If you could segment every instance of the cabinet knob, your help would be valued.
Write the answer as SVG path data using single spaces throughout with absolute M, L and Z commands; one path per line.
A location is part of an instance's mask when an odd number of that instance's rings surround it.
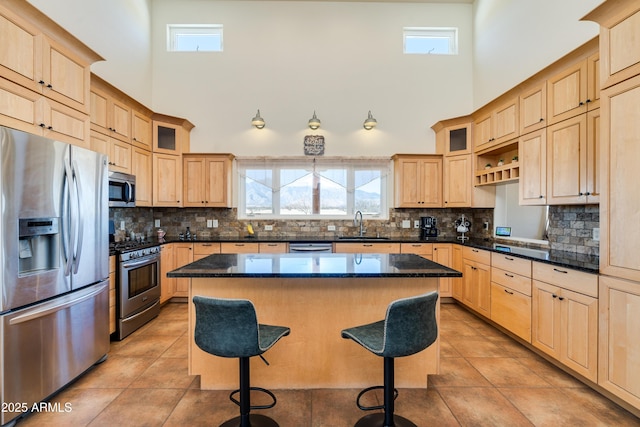
M 584 104 L 585 103 L 581 101 L 580 103 L 579 101 L 579 106 L 583 106 Z
M 541 199 L 545 197 L 542 195 L 540 195 L 539 198 L 541 198 Z
M 38 81 L 39 84 L 43 85 L 46 83 L 42 80 Z
M 587 98 L 586 103 L 588 103 L 592 102 L 589 98 L 588 100 Z
M 552 294 L 552 298 L 557 298 L 557 295 L 556 294 Z
M 47 129 L 49 130 L 53 130 L 53 127 L 52 126 L 48 126 Z
M 566 298 L 562 297 L 557 298 L 561 301 L 562 301 Z
M 46 126 L 44 123 L 40 123 L 39 126 L 43 128 L 47 127 Z
M 579 192 L 578 195 L 581 196 L 584 194 L 581 192 Z
M 592 194 L 590 192 L 586 192 L 586 193 L 584 194 L 588 196 Z
M 544 118 L 540 118 L 540 120 L 538 121 L 543 122 L 544 120 Z
M 45 87 L 52 89 L 52 85 L 51 84 L 47 84 L 47 86 Z

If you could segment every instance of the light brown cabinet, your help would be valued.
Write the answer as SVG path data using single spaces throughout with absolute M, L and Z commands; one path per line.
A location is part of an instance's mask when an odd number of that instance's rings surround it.
M 515 138 L 519 136 L 519 99 L 516 97 L 509 99 L 497 106 L 493 107 L 488 111 L 479 115 L 474 121 L 474 151 L 477 152 L 502 143 Z
M 425 208 L 434 207 L 442 207 L 442 156 L 438 155 L 394 155 L 395 193 L 395 206 L 400 208 L 417 207 Z
M 193 262 L 194 260 L 193 243 L 180 242 L 178 243 L 173 243 L 175 268 L 179 268 Z M 175 291 L 173 296 L 178 297 L 188 297 L 191 278 L 175 278 Z
M 231 203 L 231 175 L 233 155 L 229 154 L 213 154 L 209 155 L 199 154 L 185 154 L 183 157 L 183 187 L 184 207 L 230 207 Z
M 76 110 L 86 115 L 89 113 L 89 68 L 91 63 L 103 59 L 43 14 L 26 2 L 17 0 L 5 0 L 0 5 L 0 39 L 3 43 L 0 47 L 0 76 L 28 89 Z
M 453 260 L 452 248 L 452 244 L 433 244 L 433 261 L 444 266 L 452 268 Z M 439 278 L 439 292 L 441 297 L 452 297 L 452 278 Z
M 546 204 L 547 160 L 547 156 L 546 152 L 547 148 L 547 133 L 546 129 L 542 129 L 523 136 L 519 138 L 518 147 L 518 152 L 520 167 L 519 190 L 519 205 L 542 205 Z
M 334 252 L 339 253 L 400 253 L 400 243 L 368 243 L 351 242 L 347 243 L 334 243 Z
M 132 163 L 132 148 L 129 144 L 93 130 L 90 133 L 90 149 L 104 154 L 109 157 L 109 170 L 126 173 L 131 173 Z
M 133 109 L 131 117 L 132 122 L 131 131 L 131 144 L 140 148 L 150 151 L 152 150 L 152 118 L 144 112 Z
M 462 301 L 463 303 L 478 313 L 488 318 L 491 318 L 491 281 L 490 252 L 469 247 L 463 247 L 463 278 Z
M 153 206 L 165 206 L 182 207 L 182 193 L 183 189 L 182 182 L 182 160 L 181 156 L 170 155 L 159 153 L 153 153 L 153 190 L 152 194 L 153 200 Z
M 0 124 L 35 134 L 69 143 L 87 148 L 89 147 L 89 116 L 53 100 L 46 98 L 39 94 L 10 81 L 0 78 Z
M 457 207 L 471 207 L 471 197 L 472 181 L 471 177 L 472 171 L 471 154 L 465 155 L 449 156 L 444 159 L 444 207 L 448 208 Z
M 220 247 L 221 253 L 226 254 L 252 253 L 259 253 L 260 247 L 258 242 L 221 242 Z
M 193 243 L 194 253 L 194 261 L 196 261 L 206 257 L 212 254 L 217 254 L 221 253 L 221 248 L 220 243 L 210 242 L 204 242 L 200 243 Z
M 152 196 L 153 176 L 152 170 L 153 168 L 153 160 L 152 153 L 149 151 L 132 145 L 131 150 L 131 172 L 136 178 L 136 206 L 143 207 L 152 206 L 153 200 Z
M 176 269 L 177 268 L 175 254 L 175 243 L 161 245 L 160 279 L 161 292 L 160 301 L 161 304 L 167 301 L 174 296 L 176 289 L 176 278 L 167 277 L 167 273 Z
M 464 269 L 463 252 L 462 247 L 456 244 L 451 244 L 452 254 L 452 263 L 451 268 L 462 273 Z M 452 297 L 458 301 L 462 301 L 463 295 L 463 276 L 458 278 L 451 278 L 452 292 Z
M 116 257 L 116 255 L 109 256 L 109 333 L 111 334 L 116 331 Z
M 599 339 L 599 357 L 598 384 L 636 407 L 640 407 L 640 343 L 640 283 L 604 276 L 600 276 Z
M 599 124 L 600 110 L 597 109 L 552 125 L 547 128 L 547 204 L 585 204 L 598 203 L 600 194 L 599 185 Z
M 288 253 L 288 243 L 284 242 L 260 242 L 259 245 L 259 253 Z
M 570 269 L 534 262 L 532 266 L 533 287 L 532 294 L 532 345 L 555 358 L 576 372 L 593 381 L 597 381 L 598 351 L 598 276 Z
M 400 243 L 400 253 L 405 254 L 415 254 L 430 260 L 433 260 L 433 251 L 434 243 Z
M 595 54 L 568 67 L 547 80 L 547 104 L 548 124 L 551 125 L 599 107 L 600 90 L 597 78 L 598 74 L 599 56 Z
M 491 253 L 491 320 L 513 333 L 527 342 L 531 343 L 531 297 L 532 293 L 531 280 L 531 261 L 503 254 Z
M 153 131 L 153 152 L 179 156 L 190 151 L 190 132 L 194 125 L 185 119 L 159 114 L 154 114 L 152 123 Z
M 130 143 L 131 139 L 131 109 L 128 105 L 114 97 L 108 90 L 104 90 L 98 87 L 98 85 L 107 87 L 107 84 L 96 76 L 92 74 L 92 79 L 90 95 L 90 107 L 91 129 L 125 142 Z
M 519 95 L 520 109 L 520 136 L 524 135 L 530 132 L 544 128 L 547 124 L 547 105 L 546 82 L 542 82 L 524 91 Z

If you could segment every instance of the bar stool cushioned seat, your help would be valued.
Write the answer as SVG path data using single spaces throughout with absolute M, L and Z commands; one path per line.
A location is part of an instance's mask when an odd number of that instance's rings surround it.
M 374 354 L 384 358 L 384 386 L 376 386 L 367 388 L 361 391 L 357 398 L 357 404 L 360 409 L 366 410 L 384 409 L 384 413 L 377 413 L 364 416 L 354 426 L 359 427 L 417 427 L 414 423 L 403 417 L 394 414 L 394 401 L 398 394 L 394 387 L 394 358 L 408 356 L 424 350 L 436 341 L 438 333 L 436 318 L 436 304 L 438 297 L 438 292 L 434 291 L 423 295 L 401 299 L 394 301 L 388 306 L 385 319 L 374 323 L 354 327 L 343 330 L 341 334 L 343 338 L 353 340 Z M 384 405 L 369 407 L 362 406 L 359 399 L 369 391 L 380 388 L 384 389 Z
M 278 427 L 277 423 L 272 419 L 263 415 L 249 413 L 251 409 L 265 409 L 272 408 L 276 403 L 276 397 L 268 390 L 250 386 L 250 378 L 249 363 L 250 357 L 259 356 L 266 362 L 262 354 L 270 348 L 281 338 L 289 334 L 291 330 L 287 327 L 258 324 L 255 307 L 251 301 L 240 299 L 223 299 L 198 296 L 194 296 L 193 301 L 196 309 L 195 342 L 201 350 L 216 356 L 232 358 L 239 358 L 240 368 L 240 388 L 230 393 L 230 400 L 240 406 L 240 416 L 227 421 L 220 427 Z M 271 404 L 259 406 L 250 406 L 250 390 L 259 391 L 267 394 L 273 399 Z M 234 395 L 240 393 L 240 400 L 235 399 Z

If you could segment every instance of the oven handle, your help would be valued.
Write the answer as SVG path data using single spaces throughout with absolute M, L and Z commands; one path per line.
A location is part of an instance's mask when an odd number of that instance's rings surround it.
M 140 316 L 144 315 L 151 309 L 160 304 L 160 301 L 159 300 L 155 302 L 150 306 L 146 308 L 142 311 L 141 312 L 122 320 L 130 321 Z
M 154 256 L 149 258 L 145 258 L 135 261 L 128 261 L 122 264 L 122 268 L 129 269 L 138 267 L 156 262 L 159 258 L 158 256 Z

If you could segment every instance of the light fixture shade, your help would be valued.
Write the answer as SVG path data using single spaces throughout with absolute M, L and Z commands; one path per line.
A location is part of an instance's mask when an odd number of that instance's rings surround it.
M 313 116 L 308 122 L 308 126 L 313 130 L 315 130 L 319 128 L 321 124 L 321 121 L 317 118 L 316 113 L 314 110 Z
M 377 126 L 377 121 L 372 115 L 371 110 L 370 112 L 369 110 L 367 119 L 365 120 L 363 125 L 364 129 L 369 130 Z
M 252 125 L 256 127 L 257 129 L 261 129 L 265 127 L 265 123 L 264 119 L 260 116 L 260 112 L 258 108 L 256 116 L 252 119 L 251 124 Z

